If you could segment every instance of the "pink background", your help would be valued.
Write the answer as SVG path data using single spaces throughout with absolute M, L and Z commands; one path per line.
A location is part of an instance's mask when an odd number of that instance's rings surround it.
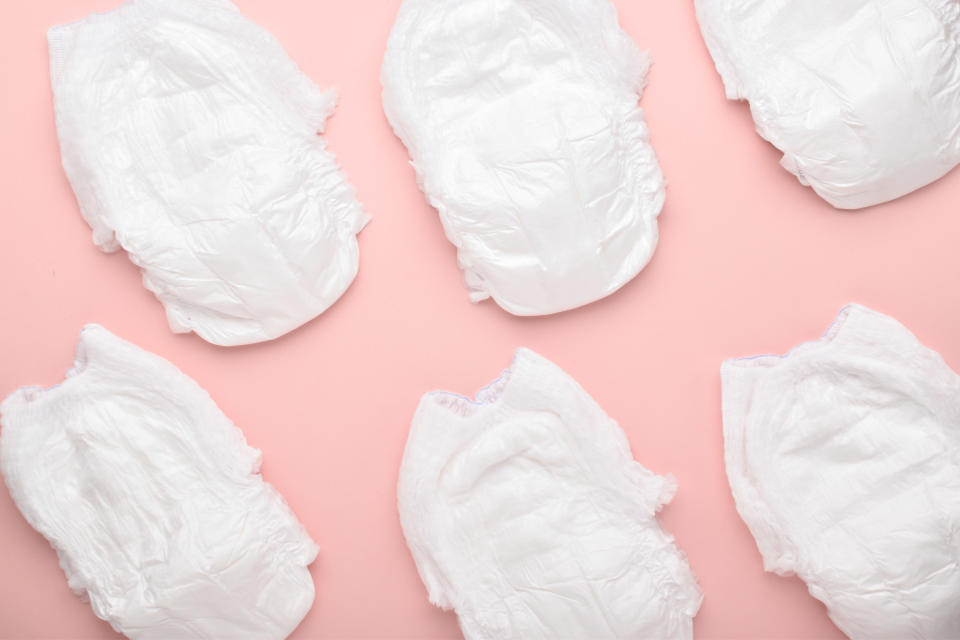
M 94 247 L 59 164 L 49 84 L 45 28 L 116 6 L 116 0 L 1 0 L 0 5 L 0 190 L 3 213 L 0 224 L 0 394 L 24 384 L 56 384 L 70 364 L 80 325 L 92 320 L 170 360 L 203 385 L 264 456 L 264 476 L 282 492 L 322 548 L 313 570 L 318 597 L 295 638 L 459 638 L 455 616 L 430 606 L 401 535 L 395 507 L 395 480 L 410 418 L 421 394 L 436 387 L 471 394 L 508 366 L 514 347 L 525 344 L 553 360 L 575 377 L 626 430 L 638 461 L 656 471 L 676 474 L 680 491 L 661 519 L 687 554 L 706 596 L 694 630 L 699 638 L 842 638 L 801 582 L 764 573 L 753 541 L 735 510 L 722 467 L 718 367 L 725 357 L 783 352 L 796 343 L 818 337 L 845 303 L 855 300 L 898 318 L 956 368 L 960 368 L 960 251 L 960 171 L 899 201 L 854 214 L 835 211 L 778 166 L 779 153 L 756 135 L 746 105 L 728 102 L 697 30 L 691 1 L 619 0 L 621 24 L 655 60 L 643 105 L 669 186 L 658 249 L 650 266 L 616 295 L 577 311 L 540 319 L 513 318 L 489 302 L 471 305 L 435 213 L 417 190 L 405 150 L 389 129 L 380 106 L 379 65 L 399 0 L 238 0 L 241 11 L 277 36 L 294 60 L 322 86 L 338 85 L 342 99 L 326 136 L 374 221 L 360 235 L 361 273 L 344 297 L 318 320 L 272 343 L 225 350 L 168 330 L 161 306 L 141 285 L 138 271 L 123 254 L 104 255 Z M 0 495 L 0 637 L 108 638 L 116 635 L 70 592 L 53 551 L 22 519 L 5 490 Z

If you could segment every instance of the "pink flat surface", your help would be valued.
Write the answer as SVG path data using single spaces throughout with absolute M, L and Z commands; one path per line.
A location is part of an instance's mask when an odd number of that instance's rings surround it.
M 764 573 L 753 541 L 736 512 L 723 471 L 718 368 L 724 358 L 782 351 L 821 334 L 845 302 L 857 301 L 897 317 L 956 368 L 960 368 L 960 251 L 960 171 L 897 202 L 853 214 L 835 211 L 778 166 L 779 153 L 756 135 L 746 105 L 727 101 L 697 29 L 690 1 L 619 0 L 621 24 L 655 59 L 650 82 L 642 101 L 669 188 L 661 223 L 661 243 L 649 267 L 616 295 L 580 310 L 542 319 L 513 318 L 490 302 L 471 305 L 437 217 L 418 191 L 405 149 L 393 135 L 380 108 L 379 65 L 399 0 L 238 0 L 241 11 L 276 35 L 296 62 L 322 86 L 338 85 L 342 99 L 326 136 L 374 221 L 361 233 L 361 273 L 346 295 L 318 320 L 272 343 L 225 350 L 168 330 L 161 306 L 141 285 L 138 270 L 123 254 L 106 255 L 95 249 L 60 166 L 53 119 L 45 33 L 47 27 L 117 6 L 116 0 L 0 1 L 0 105 L 2 212 L 0 219 L 0 394 L 26 384 L 56 384 L 69 367 L 79 327 L 92 320 L 168 359 L 199 382 L 264 454 L 264 476 L 281 491 L 322 548 L 313 568 L 317 599 L 294 638 L 459 638 L 455 616 L 430 606 L 401 534 L 395 507 L 395 479 L 410 419 L 421 393 L 438 388 L 471 394 L 506 368 L 516 345 L 530 346 L 571 373 L 626 430 L 638 461 L 658 472 L 673 472 L 680 491 L 661 519 L 686 553 L 706 595 L 694 628 L 698 638 L 842 638 L 801 582 Z M 53 550 L 22 518 L 5 490 L 0 492 L 0 636 L 7 638 L 109 638 L 117 635 L 69 590 Z

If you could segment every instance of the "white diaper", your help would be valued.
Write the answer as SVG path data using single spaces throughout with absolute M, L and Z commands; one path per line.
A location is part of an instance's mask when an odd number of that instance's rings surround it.
M 786 356 L 763 356 L 725 362 L 722 369 L 724 438 L 727 472 L 739 512 L 752 531 L 768 571 L 801 576 L 813 596 L 824 602 L 832 619 L 848 636 L 859 640 L 948 639 L 960 638 L 960 380 L 937 353 L 925 347 L 896 320 L 854 304 L 844 309 L 823 339 L 796 347 Z
M 748 100 L 758 132 L 783 152 L 782 165 L 837 208 L 856 209 L 895 199 L 936 180 L 960 163 L 960 4 L 955 0 L 695 0 L 702 32 L 726 88 L 727 98 Z
M 358 249 L 355 235 L 368 219 L 318 133 L 335 107 L 335 92 L 320 90 L 297 68 L 272 36 L 240 15 L 228 0 L 131 0 L 117 9 L 49 30 L 52 84 L 63 165 L 98 247 L 109 252 L 122 247 L 143 271 L 143 283 L 163 302 L 173 331 L 194 333 L 220 346 L 246 344 L 278 337 L 320 314 L 344 292 L 357 273 Z
M 178 638 L 285 638 L 313 605 L 314 586 L 307 568 L 317 555 L 317 547 L 276 490 L 259 476 L 261 453 L 247 445 L 242 433 L 220 410 L 203 389 L 167 361 L 122 340 L 98 325 L 88 325 L 80 335 L 74 367 L 62 383 L 46 391 L 31 386 L 12 393 L 1 405 L 0 470 L 16 504 L 29 523 L 55 548 L 72 590 L 88 598 L 95 614 L 131 638 L 163 640 Z
M 420 186 L 438 212 L 448 239 L 458 248 L 458 260 L 473 302 L 491 297 L 509 313 L 539 316 L 580 306 L 611 294 L 635 276 L 649 262 L 657 242 L 657 218 L 664 201 L 665 185 L 637 99 L 645 83 L 649 59 L 619 27 L 615 7 L 607 0 L 404 0 L 390 36 L 382 67 L 383 103 L 389 121 L 411 155 Z
M 672 497 L 677 487 L 672 477 L 658 477 L 633 460 L 625 434 L 575 381 L 553 364 L 528 349 L 518 349 L 510 369 L 471 399 L 438 391 L 424 396 L 413 420 L 400 472 L 397 498 L 403 531 L 432 604 L 456 611 L 467 639 L 545 638 L 690 638 L 701 595 L 685 558 L 654 516 Z

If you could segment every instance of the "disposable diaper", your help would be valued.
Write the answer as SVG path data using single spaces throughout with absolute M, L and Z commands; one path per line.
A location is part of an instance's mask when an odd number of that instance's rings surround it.
M 952 639 L 960 637 L 960 395 L 960 380 L 937 353 L 925 347 L 896 320 L 855 304 L 844 309 L 823 339 L 794 348 L 787 356 L 764 356 L 724 362 L 722 369 L 724 438 L 727 472 L 737 507 L 757 542 L 766 569 L 784 575 L 797 574 L 806 582 L 812 595 L 825 603 L 831 618 L 848 636 L 858 639 Z
M 672 477 L 658 477 L 633 460 L 625 434 L 575 381 L 552 363 L 527 349 L 519 349 L 510 368 L 472 400 L 442 391 L 425 394 L 412 423 L 399 475 L 398 504 L 404 534 L 432 603 L 457 612 L 462 631 L 468 639 L 545 638 L 690 638 L 701 595 L 685 558 L 655 518 L 659 509 L 671 499 L 677 487 Z
M 657 217 L 664 203 L 665 185 L 637 99 L 644 86 L 650 60 L 619 27 L 614 6 L 607 0 L 404 0 L 389 39 L 382 67 L 383 103 L 387 118 L 411 155 L 421 189 L 438 212 L 448 239 L 457 247 L 458 259 L 472 302 L 491 297 L 503 308 L 516 315 L 543 315 L 581 306 L 612 293 L 634 277 L 649 262 L 657 242 Z
M 337 300 L 356 276 L 359 253 L 355 236 L 368 219 L 319 133 L 335 107 L 335 92 L 321 90 L 299 70 L 272 36 L 243 17 L 228 0 L 132 0 L 113 11 L 49 30 L 52 86 L 63 165 L 97 246 L 109 253 L 122 247 L 142 270 L 144 285 L 163 302 L 172 331 L 192 332 L 217 345 L 240 345 L 276 338 L 315 317 Z
M 313 605 L 314 587 L 307 567 L 316 557 L 316 546 L 278 492 L 258 475 L 262 454 L 247 445 L 242 433 L 220 410 L 203 389 L 167 361 L 122 340 L 98 325 L 87 325 L 80 335 L 74 367 L 62 383 L 46 391 L 32 386 L 13 392 L 0 406 L 0 470 L 16 504 L 28 522 L 54 546 L 72 590 L 89 600 L 95 614 L 132 639 L 167 640 L 178 638 L 285 638 Z
M 855 209 L 892 200 L 937 180 L 960 162 L 960 3 L 954 0 L 694 0 L 702 32 L 725 86 L 727 98 L 748 100 L 758 133 L 783 152 L 782 165 L 836 208 Z

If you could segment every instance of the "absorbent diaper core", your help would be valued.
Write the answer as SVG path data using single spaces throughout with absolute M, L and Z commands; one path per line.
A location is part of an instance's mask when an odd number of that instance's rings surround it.
M 442 391 L 425 394 L 412 423 L 399 475 L 398 504 L 404 534 L 432 603 L 455 611 L 467 639 L 545 638 L 690 638 L 701 595 L 685 558 L 655 518 L 658 510 L 671 499 L 677 487 L 672 477 L 657 476 L 633 460 L 625 434 L 575 381 L 552 363 L 527 349 L 519 349 L 510 368 L 472 400 Z
M 836 208 L 855 209 L 892 200 L 933 182 L 960 163 L 960 4 L 954 0 L 695 0 L 702 32 L 730 99 L 748 100 L 758 133 L 783 152 L 782 165 Z
M 132 0 L 113 11 L 49 30 L 52 86 L 63 165 L 97 246 L 109 253 L 122 247 L 143 272 L 143 284 L 163 302 L 172 331 L 192 332 L 217 345 L 238 345 L 273 339 L 314 318 L 336 301 L 354 279 L 359 264 L 356 235 L 368 219 L 319 133 L 335 107 L 335 91 L 322 91 L 301 72 L 271 35 L 242 16 L 228 0 Z
M 318 549 L 278 492 L 260 477 L 261 452 L 248 446 L 242 433 L 221 411 L 202 388 L 167 361 L 117 337 L 98 325 L 87 325 L 80 335 L 74 367 L 62 383 L 46 391 L 32 386 L 12 393 L 0 406 L 0 471 L 22 515 L 54 546 L 73 592 L 88 598 L 95 614 L 129 637 L 144 640 L 247 638 L 280 639 L 288 636 L 311 607 L 315 590 L 307 567 L 315 558 Z
M 925 347 L 895 319 L 853 304 L 843 310 L 823 339 L 797 347 L 785 356 L 764 356 L 724 362 L 722 369 L 724 438 L 727 472 L 738 510 L 755 538 L 767 570 L 803 578 L 813 596 L 824 602 L 834 623 L 852 639 L 944 639 L 960 637 L 960 395 L 960 380 L 937 353 Z
M 637 99 L 645 83 L 650 60 L 619 27 L 614 6 L 607 0 L 404 0 L 388 42 L 381 74 L 384 108 L 391 125 L 410 153 L 420 186 L 439 215 L 448 239 L 457 247 L 458 259 L 472 302 L 491 297 L 504 309 L 516 315 L 543 315 L 578 307 L 612 293 L 634 277 L 649 262 L 657 242 L 657 217 L 664 203 L 665 185 Z

